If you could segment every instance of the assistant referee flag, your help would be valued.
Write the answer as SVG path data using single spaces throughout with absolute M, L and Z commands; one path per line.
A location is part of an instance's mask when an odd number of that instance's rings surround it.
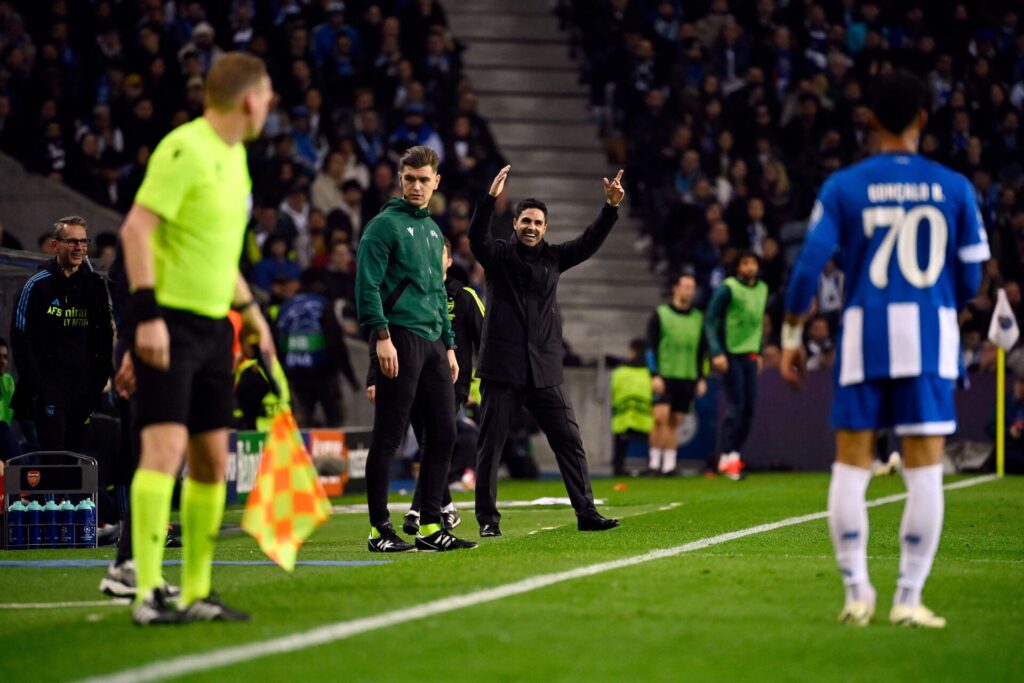
M 330 502 L 318 478 L 310 457 L 305 448 L 295 420 L 290 412 L 283 412 L 274 418 L 262 456 L 260 468 L 254 487 L 248 498 L 241 525 L 243 529 L 255 538 L 266 555 L 287 571 L 293 571 L 299 547 L 330 514 Z

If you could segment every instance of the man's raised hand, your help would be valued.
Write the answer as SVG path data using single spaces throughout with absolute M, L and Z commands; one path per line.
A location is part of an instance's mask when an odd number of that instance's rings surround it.
M 493 197 L 499 196 L 503 190 L 505 182 L 511 169 L 511 165 L 507 165 L 499 171 L 493 181 L 488 194 Z
M 620 169 L 614 179 L 610 183 L 607 177 L 603 178 L 605 194 L 607 202 L 613 206 L 618 206 L 624 197 L 625 191 L 621 184 L 621 180 L 624 171 Z

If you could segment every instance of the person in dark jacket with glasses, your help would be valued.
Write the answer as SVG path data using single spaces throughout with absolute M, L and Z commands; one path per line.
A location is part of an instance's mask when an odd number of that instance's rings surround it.
M 80 453 L 89 418 L 99 405 L 103 389 L 112 372 L 113 323 L 109 298 L 103 277 L 94 271 L 87 258 L 89 244 L 86 219 L 70 215 L 54 223 L 55 258 L 42 266 L 26 283 L 16 301 L 11 328 L 12 349 L 19 379 L 12 406 L 20 421 L 31 423 L 38 437 L 38 447 L 43 450 L 67 450 Z

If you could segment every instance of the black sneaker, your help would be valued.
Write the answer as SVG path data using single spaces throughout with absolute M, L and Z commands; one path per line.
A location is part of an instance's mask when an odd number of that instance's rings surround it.
M 417 550 L 429 552 L 442 552 L 477 548 L 479 544 L 460 539 L 447 532 L 444 528 L 426 537 L 417 535 L 415 542 Z
M 615 528 L 621 525 L 620 520 L 607 518 L 595 513 L 578 517 L 578 531 L 603 531 Z
M 225 621 L 236 622 L 249 621 L 251 617 L 248 613 L 227 606 L 215 592 L 211 592 L 207 598 L 194 601 L 182 612 L 187 621 Z
M 484 538 L 489 537 L 498 537 L 502 535 L 499 525 L 496 521 L 492 523 L 485 523 L 480 526 L 480 536 Z
M 375 537 L 371 536 L 368 540 L 368 548 L 370 552 L 394 553 L 414 551 L 418 548 L 402 539 L 390 526 L 382 529 L 378 529 L 380 535 Z
M 442 526 L 446 531 L 450 531 L 457 527 L 461 524 L 462 520 L 457 508 L 452 504 L 449 509 L 441 509 Z
M 411 509 L 404 517 L 403 530 L 406 534 L 413 535 L 417 534 L 419 530 L 419 511 Z
M 133 607 L 132 616 L 133 623 L 140 626 L 181 624 L 187 620 L 184 613 L 178 610 L 176 606 L 172 605 L 166 591 L 160 587 L 153 590 L 147 598 Z

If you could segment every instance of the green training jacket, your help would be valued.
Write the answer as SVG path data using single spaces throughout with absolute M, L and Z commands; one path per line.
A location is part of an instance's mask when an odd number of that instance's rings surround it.
M 400 197 L 388 201 L 377 216 L 366 225 L 358 247 L 355 290 L 358 321 L 364 332 L 372 338 L 377 329 L 390 325 L 403 327 L 430 341 L 441 339 L 449 349 L 455 346 L 453 333 L 448 315 L 447 295 L 442 275 L 443 235 L 426 208 L 417 209 Z

